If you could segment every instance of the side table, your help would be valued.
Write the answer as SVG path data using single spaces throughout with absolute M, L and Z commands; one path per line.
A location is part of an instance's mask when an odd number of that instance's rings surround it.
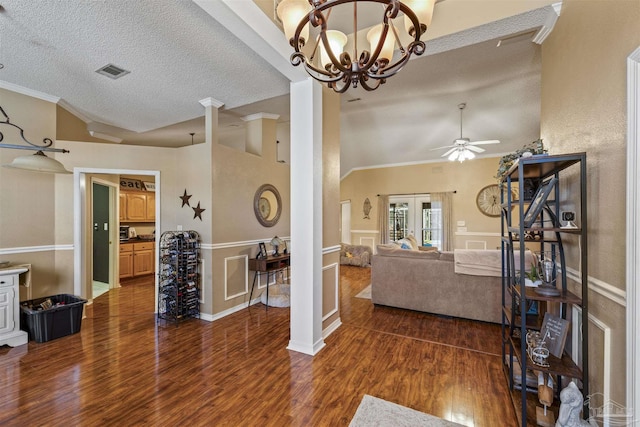
M 263 274 L 267 274 L 267 283 L 266 287 L 267 299 L 266 309 L 268 309 L 269 285 L 269 278 L 272 273 L 275 278 L 276 273 L 283 271 L 288 270 L 290 266 L 290 254 L 279 254 L 277 255 L 267 256 L 266 258 L 250 259 L 249 262 L 249 270 L 254 272 L 254 277 L 249 299 L 248 306 L 250 306 L 254 288 L 259 277 Z

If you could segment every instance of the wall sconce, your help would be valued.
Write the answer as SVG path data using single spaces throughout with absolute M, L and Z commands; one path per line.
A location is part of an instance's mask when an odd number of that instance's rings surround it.
M 44 138 L 42 146 L 34 144 L 27 140 L 24 135 L 24 130 L 20 127 L 12 123 L 2 107 L 0 105 L 0 112 L 6 120 L 0 121 L 0 125 L 9 125 L 19 130 L 21 139 L 29 145 L 20 145 L 3 143 L 4 135 L 0 130 L 0 148 L 5 148 L 20 149 L 36 151 L 33 155 L 16 157 L 10 164 L 2 165 L 5 167 L 39 172 L 69 174 L 73 173 L 65 169 L 61 163 L 56 160 L 45 155 L 43 151 L 68 153 L 68 150 L 55 148 L 51 147 L 54 142 L 49 138 Z

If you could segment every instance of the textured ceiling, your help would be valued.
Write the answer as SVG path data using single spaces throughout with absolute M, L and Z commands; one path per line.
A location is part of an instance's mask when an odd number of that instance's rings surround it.
M 196 132 L 195 142 L 204 140 L 203 108 L 198 101 L 211 96 L 225 104 L 220 116 L 222 127 L 241 123 L 242 116 L 262 112 L 281 114 L 280 123 L 289 121 L 289 79 L 293 74 L 287 60 L 290 50 L 285 44 L 267 40 L 263 33 L 236 30 L 232 8 L 247 9 L 250 0 L 160 0 L 154 1 L 96 0 L 0 0 L 0 64 L 0 88 L 16 85 L 60 98 L 60 104 L 87 121 L 89 126 L 124 139 L 123 144 L 178 146 L 190 144 L 189 132 Z M 463 136 L 473 139 L 501 139 L 502 144 L 486 147 L 489 155 L 509 152 L 536 138 L 539 132 L 540 75 L 540 48 L 529 39 L 496 48 L 496 39 L 538 28 L 547 20 L 550 6 L 542 6 L 507 18 L 457 30 L 444 36 L 435 17 L 433 26 L 438 37 L 427 41 L 427 54 L 410 62 L 407 67 L 376 91 L 350 90 L 342 96 L 341 137 L 341 170 L 343 175 L 352 169 L 377 165 L 437 160 L 441 152 L 429 149 L 451 143 L 460 133 L 458 104 L 465 101 Z M 94 72 L 110 62 L 132 72 L 115 81 Z M 466 20 L 458 14 L 453 15 L 456 24 Z M 279 31 L 270 21 L 268 31 Z M 362 101 L 347 102 L 356 97 Z
M 59 97 L 88 119 L 137 132 L 147 131 L 202 116 L 203 108 L 198 101 L 210 96 L 224 103 L 227 109 L 288 93 L 289 81 L 192 1 L 143 1 L 121 0 L 96 1 L 22 0 L 2 0 L 3 11 L 0 15 L 3 68 L 0 72 L 1 80 Z M 110 62 L 132 72 L 116 81 L 94 71 Z M 248 78 L 247 70 L 260 70 Z

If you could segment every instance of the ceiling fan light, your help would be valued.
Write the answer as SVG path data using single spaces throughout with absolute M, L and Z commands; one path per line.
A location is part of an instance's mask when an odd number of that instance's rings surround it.
M 285 36 L 288 41 L 291 41 L 294 37 L 298 25 L 305 16 L 308 15 L 311 10 L 311 6 L 307 0 L 282 0 L 277 7 L 277 15 L 282 20 Z M 301 32 L 300 38 L 306 41 L 309 36 L 309 26 L 307 23 Z
M 435 3 L 436 0 L 404 0 L 403 3 L 409 7 L 413 11 L 417 17 L 419 22 L 427 27 L 431 25 Z M 413 30 L 413 22 L 405 15 L 404 20 L 407 33 L 412 34 Z
M 380 53 L 377 59 L 384 59 L 390 62 L 393 57 L 393 55 L 395 48 L 395 37 L 391 33 L 391 31 L 388 31 L 385 39 Z M 371 53 L 373 53 L 377 47 L 383 32 L 384 24 L 378 24 L 369 30 L 367 34 L 367 39 L 370 44 Z
M 48 157 L 41 151 L 37 151 L 35 154 L 27 156 L 21 156 L 17 157 L 9 164 L 3 165 L 4 167 L 39 172 L 48 173 L 71 174 L 72 172 L 68 171 L 61 163 L 54 159 Z
M 458 150 L 454 150 L 448 157 L 449 162 L 450 161 L 454 161 L 458 159 L 459 152 Z
M 342 52 L 347 42 L 347 36 L 340 31 L 336 30 L 326 30 L 326 36 L 331 50 L 336 58 L 339 59 Z M 322 42 L 319 44 L 320 48 L 320 56 L 322 67 L 325 68 L 328 64 L 332 63 L 330 57 L 325 48 L 324 44 Z
M 464 153 L 464 158 L 470 160 L 474 159 L 476 157 L 474 153 L 470 150 L 466 149 Z

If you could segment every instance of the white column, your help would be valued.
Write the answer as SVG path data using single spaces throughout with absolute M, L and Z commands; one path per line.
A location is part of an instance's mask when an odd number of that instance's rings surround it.
M 325 346 L 322 334 L 322 166 L 322 90 L 321 85 L 310 78 L 303 81 L 291 83 L 290 107 L 291 113 L 291 235 L 292 246 L 291 263 L 292 282 L 291 291 L 290 340 L 288 349 L 311 355 L 314 355 Z

